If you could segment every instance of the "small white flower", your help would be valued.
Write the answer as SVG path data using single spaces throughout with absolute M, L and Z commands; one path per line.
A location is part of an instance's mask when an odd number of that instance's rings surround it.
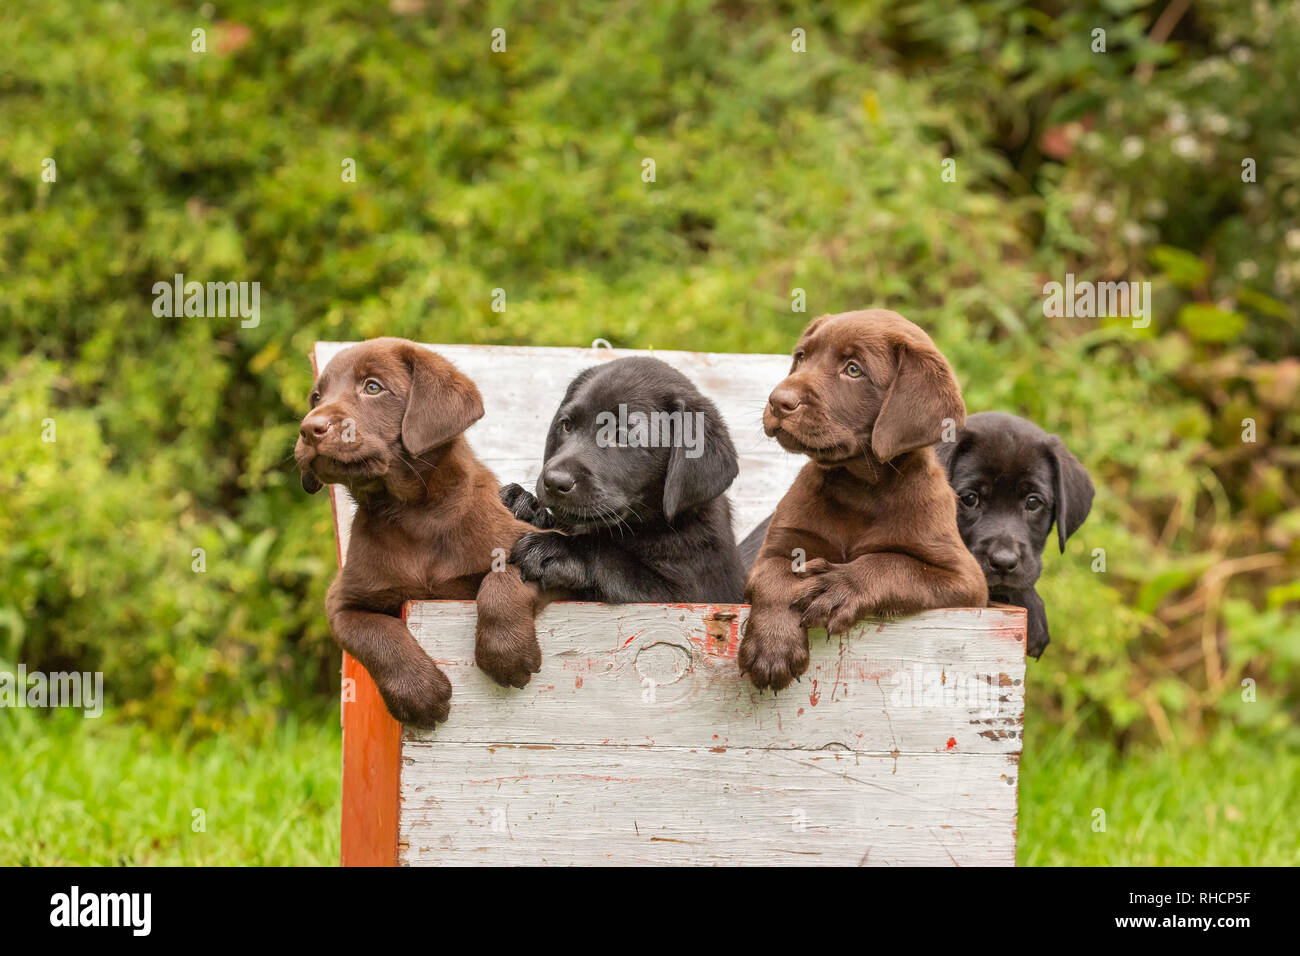
M 1124 240 L 1132 245 L 1140 244 L 1143 240 L 1145 235 L 1145 231 L 1142 226 L 1138 223 L 1130 221 L 1123 226 L 1122 233 Z
M 1144 207 L 1144 213 L 1147 218 L 1156 219 L 1162 218 L 1167 212 L 1167 207 L 1164 201 L 1157 198 L 1148 201 Z
M 1230 128 L 1231 124 L 1228 118 L 1219 113 L 1213 113 L 1206 116 L 1203 121 L 1204 128 L 1209 132 L 1216 135 L 1224 135 Z
M 1144 144 L 1141 138 L 1134 136 L 1128 136 L 1122 142 L 1121 147 L 1123 155 L 1128 159 L 1132 160 L 1141 156 L 1144 150 Z
M 1259 270 L 1257 264 L 1251 260 L 1243 260 L 1236 266 L 1236 272 L 1238 277 L 1244 280 L 1251 280 L 1257 277 Z
M 1246 64 L 1251 60 L 1253 54 L 1251 49 L 1243 45 L 1239 45 L 1233 48 L 1230 55 L 1233 61 L 1238 64 Z
M 1170 130 L 1176 133 L 1182 132 L 1187 129 L 1189 124 L 1187 114 L 1182 112 L 1171 113 L 1168 119 L 1168 126 Z
M 1178 137 L 1173 141 L 1172 146 L 1173 151 L 1178 155 L 1186 158 L 1194 156 L 1197 152 L 1198 146 L 1196 139 L 1189 135 L 1184 134 Z
M 1296 251 L 1300 251 L 1300 228 L 1291 228 L 1285 235 L 1286 246 L 1290 249 Z
M 1102 224 L 1106 224 L 1112 222 L 1115 217 L 1115 208 L 1109 203 L 1105 202 L 1101 202 L 1096 205 L 1093 213 L 1095 221 Z

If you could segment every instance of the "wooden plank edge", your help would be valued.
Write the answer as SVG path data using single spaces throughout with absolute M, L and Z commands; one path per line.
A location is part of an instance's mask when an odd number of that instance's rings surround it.
M 389 713 L 373 680 L 361 664 L 344 651 L 341 663 L 340 723 L 342 728 L 341 771 L 342 792 L 340 825 L 341 843 L 340 863 L 344 866 L 396 866 L 398 851 L 398 811 L 400 795 L 401 726 Z M 335 496 L 331 486 L 328 491 L 332 515 L 337 566 L 341 568 L 344 560 L 339 525 L 340 516 Z M 310 354 L 314 379 L 319 371 L 317 356 L 318 341 Z

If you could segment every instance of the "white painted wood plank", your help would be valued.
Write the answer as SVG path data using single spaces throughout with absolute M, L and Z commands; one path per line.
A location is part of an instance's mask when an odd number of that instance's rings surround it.
M 542 646 L 542 669 L 524 689 L 501 688 L 473 664 L 474 605 L 464 601 L 419 601 L 408 606 L 407 623 L 422 648 L 442 666 L 452 684 L 451 718 L 433 731 L 407 730 L 407 739 L 446 743 L 597 744 L 631 747 L 838 748 L 864 753 L 1020 753 L 1024 707 L 1024 610 L 996 608 L 930 611 L 897 621 L 860 623 L 849 635 L 829 640 L 819 631 L 810 642 L 811 664 L 802 681 L 776 695 L 759 693 L 736 667 L 736 652 L 748 605 L 719 605 L 736 617 L 708 632 L 704 605 L 551 604 L 537 619 L 537 637 Z
M 785 355 L 459 345 L 428 345 L 473 378 L 484 398 L 485 416 L 465 434 L 476 454 L 491 467 L 501 483 L 520 482 L 531 489 L 536 482 L 549 424 L 570 380 L 581 370 L 622 357 L 648 354 L 660 358 L 690 378 L 719 407 L 740 457 L 740 473 L 729 491 L 736 539 L 740 540 L 773 510 L 807 459 L 787 453 L 762 433 L 761 412 L 770 391 L 788 372 L 790 357 Z M 347 532 L 355 508 L 343 486 L 332 486 L 341 552 L 346 556 Z M 314 354 L 317 369 L 324 369 L 332 357 L 353 342 L 317 342 Z
M 548 606 L 536 622 L 544 664 L 524 690 L 501 688 L 473 665 L 475 611 L 472 602 L 415 602 L 408 606 L 407 622 L 422 647 L 444 668 L 453 686 L 451 718 L 431 733 L 407 728 L 406 739 L 461 743 L 806 749 L 835 748 L 864 753 L 1019 754 L 1024 697 L 1024 610 L 1011 608 L 945 609 L 895 621 L 861 623 L 844 638 L 815 637 L 810 643 L 811 665 L 803 680 L 777 695 L 760 693 L 738 672 L 735 657 L 748 606 L 718 606 L 736 617 L 709 633 L 704 619 L 710 608 L 699 605 L 610 605 L 572 602 Z
M 432 733 L 407 730 L 403 739 L 399 859 L 408 864 L 640 864 L 1013 865 L 1024 670 L 1024 611 L 1002 608 L 936 610 L 893 622 L 864 622 L 842 640 L 813 641 L 811 668 L 803 683 L 778 696 L 758 694 L 734 666 L 744 606 L 559 604 L 545 609 L 538 624 L 545 662 L 527 689 L 500 689 L 472 666 L 474 608 L 470 602 L 419 602 L 408 606 L 407 621 L 424 648 L 445 667 L 454 687 L 451 719 Z M 707 626 L 705 616 L 734 613 L 733 620 Z
M 1017 755 L 905 755 L 897 758 L 832 752 L 605 747 L 490 746 L 407 741 L 405 745 L 399 835 L 399 862 L 416 865 L 666 864 L 831 865 L 1013 865 L 1018 761 Z

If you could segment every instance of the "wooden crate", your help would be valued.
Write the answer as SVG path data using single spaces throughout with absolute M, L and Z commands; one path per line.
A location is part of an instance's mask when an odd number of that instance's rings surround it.
M 801 682 L 779 695 L 759 694 L 734 663 L 746 606 L 555 604 L 537 619 L 544 666 L 523 691 L 500 688 L 473 665 L 473 602 L 413 602 L 405 611 L 412 633 L 453 682 L 452 718 L 432 732 L 404 730 L 390 717 L 364 669 L 344 655 L 343 864 L 813 864 L 846 865 L 1014 864 L 1018 769 L 1023 719 L 1025 613 L 1019 608 L 943 609 L 896 621 L 864 621 L 842 639 L 813 632 L 810 669 Z M 479 384 L 487 413 L 466 437 L 502 482 L 535 483 L 547 426 L 570 378 L 582 369 L 635 351 L 434 345 Z M 687 375 L 717 404 L 732 433 L 742 466 L 731 492 L 738 539 L 769 514 L 804 462 L 761 434 L 761 411 L 769 391 L 788 371 L 788 356 L 655 352 Z M 341 563 L 354 507 L 342 486 L 331 486 Z M 313 358 L 318 369 L 348 343 L 318 343 Z

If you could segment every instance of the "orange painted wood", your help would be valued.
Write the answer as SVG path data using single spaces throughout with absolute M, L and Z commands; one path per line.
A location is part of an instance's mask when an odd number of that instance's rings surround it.
M 401 726 L 388 712 L 373 680 L 363 666 L 345 652 L 343 658 L 344 697 L 343 714 L 342 866 L 396 866 L 397 859 Z M 349 685 L 356 699 L 349 701 Z
M 343 866 L 397 866 L 397 855 L 401 741 L 401 726 L 389 713 L 373 680 L 361 664 L 344 651 L 342 658 L 342 687 L 341 720 L 343 730 L 342 761 L 341 862 Z M 330 500 L 334 521 L 337 565 L 341 568 L 345 559 L 342 537 L 339 533 L 339 509 L 331 488 Z M 314 350 L 312 356 L 313 377 L 320 372 Z

